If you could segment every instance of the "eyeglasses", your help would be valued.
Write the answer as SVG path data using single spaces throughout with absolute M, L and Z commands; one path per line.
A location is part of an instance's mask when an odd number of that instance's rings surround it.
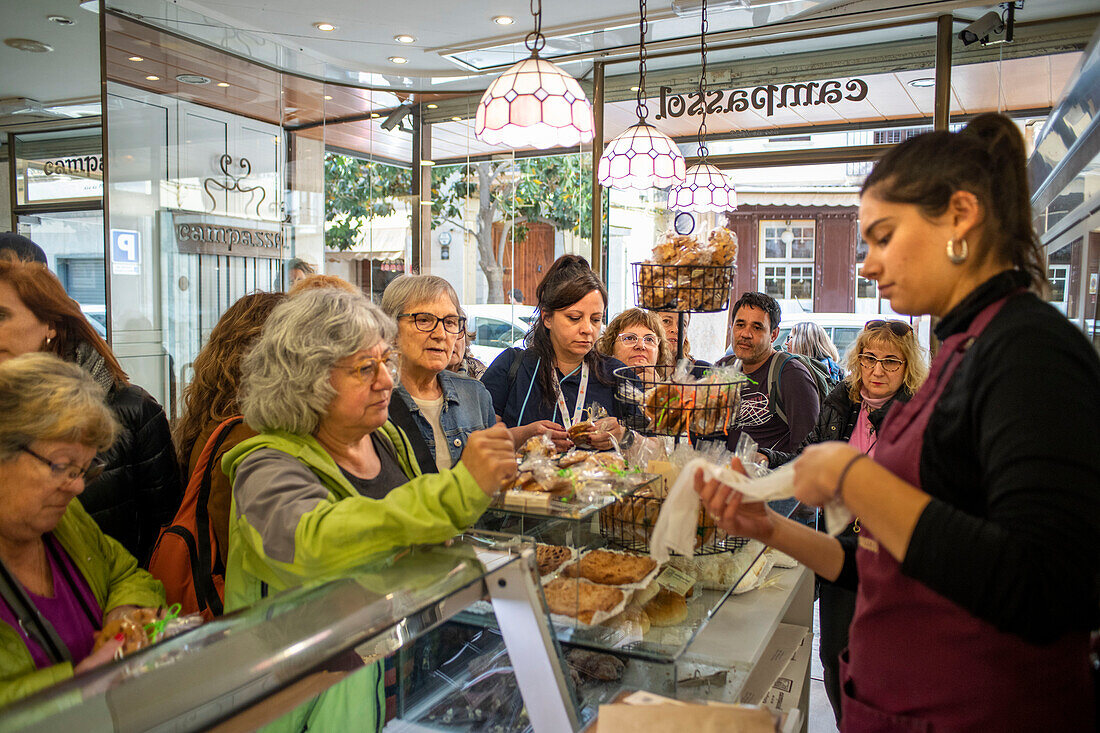
M 380 357 L 365 357 L 360 364 L 355 366 L 337 366 L 333 368 L 349 371 L 365 384 L 373 384 L 379 376 L 379 367 L 384 365 L 391 377 L 396 377 L 398 373 L 399 361 L 399 353 L 393 349 L 389 349 Z
M 55 479 L 67 482 L 82 478 L 87 483 L 101 475 L 106 465 L 104 461 L 98 457 L 93 458 L 91 462 L 87 467 L 83 468 L 73 463 L 56 463 L 33 451 L 28 446 L 22 446 L 21 450 L 30 455 L 48 467 Z
M 873 370 L 876 364 L 881 364 L 884 370 L 888 372 L 895 372 L 906 363 L 902 360 L 890 357 L 882 359 L 877 358 L 869 354 L 861 353 L 858 357 L 859 362 L 862 367 L 869 370 Z
M 870 320 L 865 325 L 865 329 L 870 330 L 888 327 L 897 337 L 903 337 L 911 333 L 913 329 L 910 324 L 899 320 Z
M 445 331 L 454 334 L 458 334 L 464 330 L 467 321 L 466 317 L 454 316 L 439 317 L 429 313 L 420 312 L 416 313 L 403 313 L 398 315 L 399 318 L 411 318 L 416 328 L 420 331 L 429 333 L 434 331 L 437 325 L 441 322 Z
M 639 342 L 639 335 L 632 333 L 622 333 L 617 336 L 618 340 L 626 346 L 632 348 Z M 647 347 L 652 348 L 659 346 L 659 339 L 654 334 L 650 334 L 640 337 L 642 344 Z

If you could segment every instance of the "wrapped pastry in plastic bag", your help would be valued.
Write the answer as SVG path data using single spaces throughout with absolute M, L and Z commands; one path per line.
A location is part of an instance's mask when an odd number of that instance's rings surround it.
M 122 635 L 125 639 L 116 656 L 120 658 L 157 642 L 201 625 L 203 621 L 200 614 L 179 615 L 180 605 L 176 604 L 166 609 L 135 608 L 105 622 L 102 629 L 96 634 L 93 651 L 97 650 L 118 635 Z

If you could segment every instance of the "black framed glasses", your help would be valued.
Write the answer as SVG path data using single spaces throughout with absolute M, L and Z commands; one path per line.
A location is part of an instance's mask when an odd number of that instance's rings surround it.
M 459 316 L 451 316 L 439 317 L 431 313 L 420 312 L 416 313 L 403 313 L 398 315 L 399 318 L 411 318 L 415 327 L 420 331 L 429 333 L 434 331 L 438 323 L 442 323 L 445 331 L 454 334 L 459 334 L 465 329 L 467 318 Z
M 895 372 L 906 363 L 902 360 L 891 357 L 880 359 L 869 354 L 861 353 L 858 357 L 859 362 L 862 367 L 869 370 L 873 370 L 876 364 L 881 364 L 884 370 L 888 372 Z
M 635 347 L 640 339 L 643 345 L 650 348 L 656 348 L 659 344 L 659 340 L 657 336 L 652 334 L 648 334 L 640 337 L 636 334 L 632 333 L 620 333 L 617 338 L 622 343 L 629 348 Z
M 54 478 L 60 481 L 73 481 L 79 478 L 83 478 L 85 482 L 90 482 L 102 474 L 106 465 L 104 461 L 98 457 L 93 458 L 89 465 L 83 468 L 73 463 L 56 463 L 35 452 L 27 446 L 22 446 L 21 450 L 36 459 L 49 468 Z
M 897 337 L 903 337 L 913 332 L 913 330 L 910 324 L 906 322 L 898 320 L 870 320 L 865 325 L 865 329 L 871 330 L 882 328 L 889 328 Z
M 348 371 L 365 384 L 373 384 L 378 377 L 380 367 L 384 365 L 391 377 L 397 378 L 400 360 L 399 353 L 393 349 L 389 349 L 381 357 L 366 357 L 356 366 L 335 366 L 334 368 Z

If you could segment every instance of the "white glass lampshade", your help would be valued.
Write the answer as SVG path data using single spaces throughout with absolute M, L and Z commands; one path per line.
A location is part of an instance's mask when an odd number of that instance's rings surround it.
M 592 108 L 578 82 L 552 62 L 533 56 L 512 66 L 493 82 L 485 92 L 477 109 L 475 120 L 475 138 L 487 144 L 517 148 L 532 146 L 540 149 L 575 146 L 593 140 L 594 122 Z
M 723 211 L 736 209 L 736 193 L 733 183 L 717 168 L 708 164 L 697 164 L 688 169 L 684 182 L 669 189 L 668 208 L 672 210 L 701 212 L 706 211 Z
M 613 189 L 647 189 L 653 187 L 663 188 L 684 180 L 686 164 L 683 156 L 672 139 L 644 121 L 639 121 L 608 143 L 600 159 L 597 173 L 600 184 Z

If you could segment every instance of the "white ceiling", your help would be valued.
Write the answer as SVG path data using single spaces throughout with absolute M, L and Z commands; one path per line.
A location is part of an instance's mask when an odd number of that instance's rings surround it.
M 97 14 L 81 9 L 76 0 L 55 0 L 28 2 L 20 0 L 0 0 L 0 40 L 11 38 L 25 38 L 51 45 L 54 51 L 46 53 L 31 53 L 0 44 L 0 98 L 24 97 L 50 103 L 98 98 L 100 87 L 99 56 L 99 23 Z M 63 15 L 76 22 L 70 26 L 61 26 L 46 19 L 51 14 Z

